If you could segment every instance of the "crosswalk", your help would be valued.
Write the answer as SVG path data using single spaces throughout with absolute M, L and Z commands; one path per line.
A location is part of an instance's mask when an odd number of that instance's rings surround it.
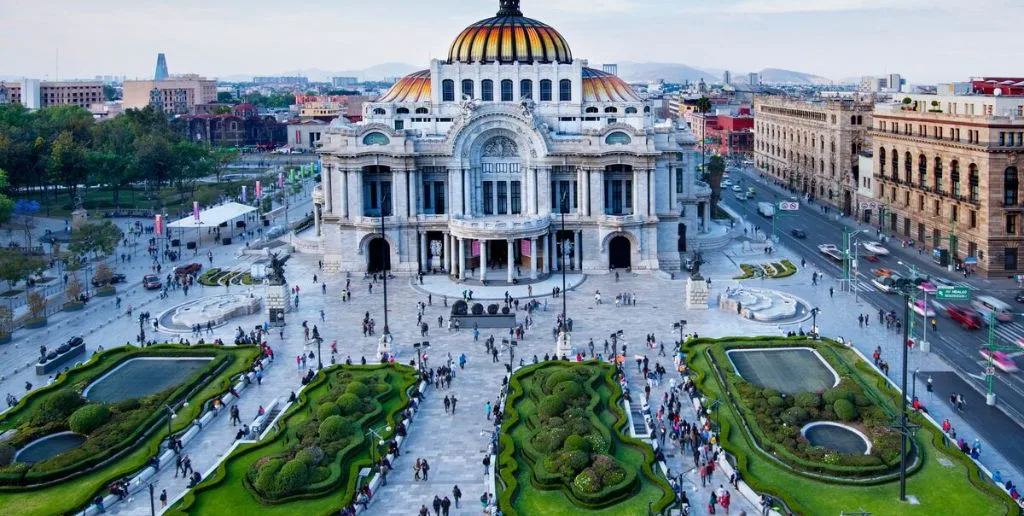
M 999 338 L 999 344 L 1008 345 L 1016 344 L 1018 339 L 1024 337 L 1024 325 L 1018 322 L 1014 322 L 1010 323 L 1000 323 L 996 326 L 994 331 Z
M 854 289 L 860 292 L 868 292 L 881 291 L 875 285 L 871 283 L 870 279 L 862 278 L 854 282 Z M 950 286 L 965 287 L 971 290 L 975 290 L 973 286 L 966 282 L 950 282 Z M 934 298 L 930 294 L 929 299 Z

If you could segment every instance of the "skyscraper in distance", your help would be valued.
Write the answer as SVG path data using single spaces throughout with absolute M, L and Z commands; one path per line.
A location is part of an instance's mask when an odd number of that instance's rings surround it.
M 168 79 L 168 70 L 165 55 L 164 53 L 158 53 L 155 72 L 154 76 L 154 80 L 160 81 Z

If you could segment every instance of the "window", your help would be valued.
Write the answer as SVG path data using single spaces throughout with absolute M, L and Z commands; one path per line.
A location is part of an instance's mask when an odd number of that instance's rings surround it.
M 896 180 L 898 179 L 899 165 L 899 155 L 897 151 L 893 148 L 892 155 L 892 163 L 891 174 L 893 179 Z M 884 169 L 882 172 L 884 176 Z
M 959 198 L 960 194 L 960 177 L 959 164 L 957 160 L 953 160 L 950 164 L 951 176 L 950 176 L 952 188 L 952 192 L 953 196 Z
M 532 81 L 528 79 L 520 80 L 520 98 L 532 100 L 533 98 L 533 85 Z
M 559 100 L 565 102 L 572 101 L 571 89 L 572 91 L 572 82 L 568 79 L 563 79 L 559 81 Z
M 493 215 L 493 181 L 483 181 L 483 211 L 484 215 Z
M 446 79 L 442 81 L 442 102 L 452 102 L 455 100 L 454 85 L 454 81 L 450 79 Z
M 501 81 L 500 85 L 501 89 L 501 101 L 505 102 L 509 102 L 513 101 L 513 80 L 506 79 Z
M 388 137 L 382 133 L 378 132 L 373 132 L 366 135 L 363 139 L 363 145 L 386 145 L 390 143 L 390 141 Z
M 912 185 L 912 157 L 909 151 L 904 154 L 904 178 L 907 185 Z
M 628 107 L 625 109 L 625 113 L 628 114 L 635 114 L 637 113 L 637 109 L 634 107 Z
M 676 176 L 676 193 L 681 195 L 684 191 L 683 186 L 683 181 L 684 173 L 682 168 L 678 168 L 675 172 Z
M 971 202 L 979 202 L 979 178 L 977 166 L 972 163 L 969 166 L 969 197 Z
M 970 210 L 969 215 L 969 227 L 973 229 L 977 227 L 977 212 L 974 210 Z
M 626 133 L 619 131 L 611 133 L 605 138 L 605 143 L 610 145 L 619 144 L 623 144 L 623 145 L 631 143 L 631 139 Z
M 481 99 L 484 101 L 494 101 L 493 80 L 486 79 L 481 82 Z
M 507 214 L 507 195 L 508 183 L 505 181 L 497 181 L 497 213 L 501 215 Z
M 470 99 L 474 99 L 474 82 L 469 79 L 464 79 L 461 83 L 462 93 L 463 97 Z
M 918 161 L 919 186 L 923 187 L 927 187 L 927 161 L 925 155 L 921 154 Z
M 416 114 L 428 114 L 429 112 L 429 110 L 428 109 L 424 107 L 419 107 L 421 108 L 417 108 L 415 111 Z
M 595 113 L 599 113 L 599 109 L 596 107 L 590 106 L 592 107 L 588 107 L 585 109 L 585 113 L 590 114 Z
M 552 84 L 551 80 L 545 79 L 540 81 L 540 101 L 552 101 Z
M 999 135 L 999 146 L 1004 146 L 1006 143 L 1005 132 L 1000 132 Z
M 1016 205 L 1018 197 L 1018 176 L 1016 167 L 1009 167 L 1005 169 L 1004 176 L 1004 193 L 1003 197 L 1005 206 L 1009 206 Z
M 879 149 L 879 163 L 880 167 L 879 170 L 884 171 L 886 167 L 886 150 L 884 147 Z
M 1005 270 L 1009 271 L 1013 271 L 1017 270 L 1018 254 L 1018 249 L 1014 247 L 1008 247 L 1004 249 L 1004 266 Z
M 409 112 L 408 108 L 401 107 L 396 110 L 396 114 L 409 114 Z
M 941 216 L 941 201 L 937 200 L 933 200 L 933 213 L 936 217 Z
M 951 219 L 953 222 L 957 222 L 959 220 L 958 207 L 957 205 L 953 204 L 951 207 Z
M 941 157 L 936 157 L 934 161 L 934 188 L 937 193 L 943 193 L 943 187 L 942 183 L 943 175 L 942 162 Z
M 510 197 L 511 213 L 514 214 L 521 214 L 521 185 L 520 181 L 511 181 L 511 193 Z
M 604 111 L 606 113 L 616 113 L 618 112 L 617 108 L 613 107 L 606 107 Z
M 374 108 L 372 112 L 373 115 L 385 115 L 386 111 L 382 108 Z
M 918 211 L 924 211 L 924 196 L 919 194 L 918 197 Z

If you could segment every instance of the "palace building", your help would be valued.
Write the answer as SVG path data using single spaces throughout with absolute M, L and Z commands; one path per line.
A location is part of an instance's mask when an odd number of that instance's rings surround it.
M 695 179 L 694 136 L 671 121 L 657 121 L 648 105 L 625 82 L 574 57 L 565 38 L 551 26 L 523 16 L 518 0 L 502 0 L 497 15 L 467 26 L 452 42 L 447 58 L 431 60 L 430 68 L 405 76 L 380 98 L 363 106 L 363 120 L 355 124 L 339 117 L 323 130 L 318 148 L 323 168 L 322 181 L 314 193 L 316 230 L 325 271 L 445 272 L 456 278 L 506 282 L 534 280 L 560 268 L 595 273 L 615 268 L 679 270 L 682 253 L 726 242 L 710 234 L 710 187 Z

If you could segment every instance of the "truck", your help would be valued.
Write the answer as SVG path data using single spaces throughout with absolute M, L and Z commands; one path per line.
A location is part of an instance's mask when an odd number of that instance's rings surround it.
M 772 218 L 775 212 L 775 208 L 773 204 L 768 202 L 759 202 L 757 205 L 757 210 L 760 215 L 766 218 Z

